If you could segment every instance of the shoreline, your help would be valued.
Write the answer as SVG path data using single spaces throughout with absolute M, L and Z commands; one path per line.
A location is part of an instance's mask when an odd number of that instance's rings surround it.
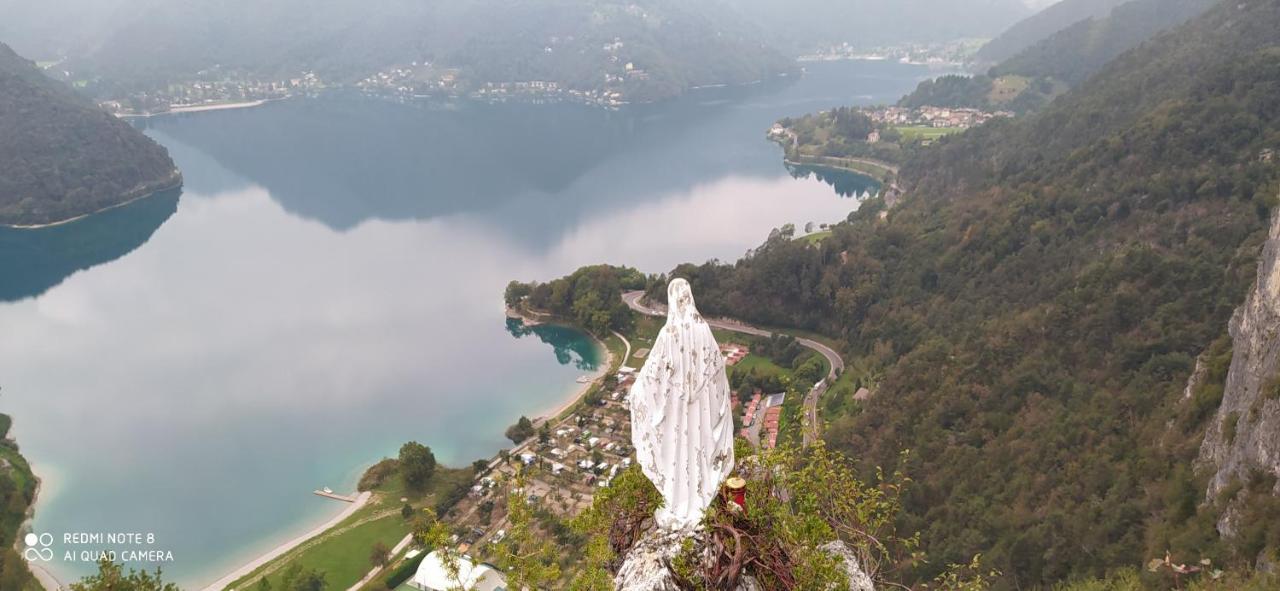
M 59 591 L 65 587 L 59 578 L 50 570 L 40 563 L 24 561 L 35 579 L 38 586 L 48 591 Z M 36 510 L 45 481 L 37 473 L 34 465 L 28 461 L 32 477 L 35 483 L 34 492 L 23 521 L 19 525 L 18 532 L 21 533 L 24 529 L 33 528 Z
M 558 326 L 578 331 L 587 336 L 597 348 L 605 353 L 604 360 L 595 371 L 583 375 L 591 376 L 587 383 L 576 383 L 565 399 L 533 418 L 535 426 L 554 419 L 563 414 L 579 403 L 596 383 L 608 374 L 613 365 L 614 355 L 605 342 L 594 334 L 570 322 L 547 313 L 507 307 L 505 313 L 508 318 L 518 319 L 528 327 L 543 325 Z M 618 363 L 625 363 L 625 358 Z
M 533 423 L 538 426 L 555 419 L 581 402 L 585 396 L 611 369 L 615 360 L 606 343 L 595 335 L 579 327 L 547 315 L 545 320 L 533 319 L 524 311 L 507 308 L 506 315 L 510 318 L 517 318 L 531 326 L 550 324 L 578 330 L 589 337 L 594 345 L 605 352 L 605 360 L 595 372 L 589 373 L 591 380 L 584 384 L 577 384 L 569 390 L 569 394 L 557 404 L 533 419 Z M 201 589 L 205 591 L 222 591 L 234 582 L 247 576 L 297 547 L 335 527 L 361 507 L 371 498 L 371 492 L 361 492 L 357 501 L 336 516 L 281 544 L 221 577 Z M 528 440 L 513 445 L 512 453 L 524 447 Z M 501 453 L 493 453 L 490 465 L 501 459 Z M 624 358 L 620 363 L 626 363 Z
M 39 224 L 10 224 L 0 223 L 0 227 L 21 230 L 35 230 L 49 228 L 69 224 L 99 214 L 134 203 L 167 191 L 179 189 L 183 186 L 183 178 L 181 173 L 176 167 L 164 186 L 130 198 L 122 202 L 104 207 L 97 210 L 62 220 Z
M 265 553 L 249 561 L 204 587 L 202 591 L 222 591 L 233 583 L 306 542 L 311 539 L 321 535 L 339 524 L 365 506 L 372 497 L 372 493 L 368 491 L 358 493 L 357 500 L 351 503 L 335 516 L 301 534 L 282 543 Z
M 553 420 L 570 410 L 582 401 L 586 395 L 603 377 L 607 376 L 614 362 L 614 354 L 602 340 L 589 332 L 583 331 L 597 347 L 604 351 L 605 359 L 595 371 L 587 374 L 592 379 L 585 383 L 575 383 L 575 387 L 570 389 L 569 395 L 562 401 L 548 410 L 543 412 L 532 422 L 536 425 Z M 563 326 L 577 330 L 582 330 L 577 327 L 563 323 Z
M 289 99 L 291 96 L 226 103 L 215 103 L 199 105 L 188 105 L 172 106 L 166 111 L 141 113 L 113 113 L 118 119 L 143 119 L 168 115 L 188 113 L 195 113 L 252 108 L 262 106 L 269 103 Z
M 804 166 L 822 168 L 854 173 L 869 176 L 882 183 L 887 183 L 898 173 L 899 167 L 889 163 L 873 159 L 862 158 L 823 157 L 799 155 L 784 155 L 783 164 L 791 166 Z M 859 165 L 871 170 L 861 169 L 854 165 Z

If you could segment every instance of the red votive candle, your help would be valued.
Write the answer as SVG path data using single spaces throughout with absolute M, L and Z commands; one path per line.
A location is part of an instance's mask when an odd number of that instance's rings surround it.
M 728 490 L 730 500 L 742 510 L 744 515 L 746 511 L 745 497 L 746 481 L 739 477 L 731 477 L 726 482 L 726 486 Z

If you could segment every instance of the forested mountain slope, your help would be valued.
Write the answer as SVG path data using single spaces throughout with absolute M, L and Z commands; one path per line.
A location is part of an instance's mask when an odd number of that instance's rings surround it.
M 1042 108 L 1061 92 L 1086 80 L 1117 56 L 1205 11 L 1216 0 L 1131 0 L 1100 16 L 1085 18 L 1025 48 L 981 74 L 970 77 L 952 75 L 922 82 L 916 90 L 899 101 L 901 106 L 921 106 L 965 107 L 989 110 L 1009 110 L 1019 113 L 1033 112 Z M 1011 95 L 996 91 L 997 87 L 1022 89 Z M 992 42 L 1001 47 L 1006 44 L 998 38 Z
M 1232 0 L 1120 57 L 1036 116 L 981 126 L 917 154 L 901 171 L 906 198 L 882 220 L 883 201 L 871 200 L 817 245 L 777 237 L 735 264 L 684 265 L 674 272 L 693 281 L 702 310 L 764 324 L 809 328 L 842 341 L 860 380 L 874 386 L 875 396 L 864 405 L 843 397 L 826 400 L 828 443 L 872 466 L 896 467 L 900 450 L 912 449 L 906 470 L 915 480 L 907 508 L 906 531 L 921 530 L 931 558 L 922 576 L 982 552 L 988 564 L 1004 572 L 999 588 L 1026 588 L 1142 563 L 1169 550 L 1178 561 L 1247 566 L 1280 545 L 1280 515 L 1253 516 L 1249 535 L 1221 541 L 1213 528 L 1224 500 L 1203 503 L 1207 474 L 1193 470 L 1200 442 L 1222 394 L 1227 321 L 1250 287 L 1268 219 L 1277 205 L 1280 137 L 1280 1 Z M 1199 356 L 1210 370 L 1188 391 L 1188 379 Z
M 987 63 L 999 63 L 1019 53 L 1028 47 L 1078 22 L 1089 18 L 1104 17 L 1115 7 L 1127 0 L 1062 0 L 1018 22 L 983 46 L 975 56 L 976 61 Z
M 26 562 L 16 549 L 20 547 L 18 539 L 29 508 L 35 499 L 38 482 L 27 461 L 20 453 L 17 444 L 9 437 L 13 419 L 7 414 L 0 414 L 0 458 L 4 463 L 4 468 L 0 472 L 0 549 L 0 589 L 15 590 L 31 589 L 35 583 Z
M 994 75 L 1014 74 L 1031 77 L 1048 77 L 1073 86 L 1088 78 L 1117 56 L 1149 39 L 1158 33 L 1181 24 L 1198 15 L 1214 4 L 1216 0 L 1132 0 L 1118 6 L 1106 16 L 1080 21 L 1027 48 L 999 64 L 993 71 Z
M 46 78 L 33 64 L 14 53 L 9 47 L 0 43 L 0 224 L 20 225 L 43 224 L 69 219 L 106 208 L 180 183 L 180 176 L 166 150 L 126 123 L 105 112 L 60 83 Z

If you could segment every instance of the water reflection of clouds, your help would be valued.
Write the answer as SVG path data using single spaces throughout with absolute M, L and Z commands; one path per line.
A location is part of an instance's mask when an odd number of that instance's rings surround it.
M 764 241 L 771 229 L 790 223 L 801 226 L 810 221 L 819 223 L 840 221 L 859 205 L 856 201 L 834 198 L 830 186 L 813 179 L 727 177 L 698 185 L 639 206 L 630 211 L 608 212 L 569 231 L 547 256 L 555 267 L 571 270 L 583 264 L 602 262 L 635 266 L 648 273 L 666 272 L 682 262 L 700 262 L 714 258 L 731 262 Z
M 145 247 L 90 272 L 73 275 L 40 297 L 0 306 L 0 373 L 5 379 L 4 410 L 20 417 L 14 429 L 30 456 L 66 475 L 67 493 L 43 502 L 38 524 L 43 527 L 141 527 L 164 522 L 180 532 L 206 532 L 191 544 L 227 537 L 218 553 L 296 513 L 290 490 L 316 484 L 311 473 L 345 475 L 356 462 L 394 452 L 394 445 L 414 437 L 431 443 L 443 461 L 467 461 L 496 450 L 509 417 L 537 411 L 560 399 L 579 369 L 549 365 L 544 345 L 514 340 L 499 325 L 502 286 L 516 273 L 540 275 L 542 264 L 480 228 L 456 219 L 425 222 L 366 222 L 344 233 L 289 215 L 260 188 L 251 188 L 212 196 L 193 194 Z M 252 481 L 262 497 L 256 502 L 280 513 L 271 518 L 210 482 Z M 226 532 L 207 532 L 208 522 L 184 509 L 194 505 L 222 515 L 254 515 L 253 521 L 217 524 Z M 173 475 L 192 468 L 207 476 L 173 481 Z M 175 568 L 180 579 L 195 565 Z

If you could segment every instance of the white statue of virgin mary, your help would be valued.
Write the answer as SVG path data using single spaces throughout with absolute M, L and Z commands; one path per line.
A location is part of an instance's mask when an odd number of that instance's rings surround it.
M 689 284 L 683 279 L 675 279 L 669 285 L 667 322 L 658 334 L 649 356 L 631 390 L 632 437 L 638 461 L 644 473 L 662 494 L 665 502 L 655 515 L 658 526 L 668 530 L 688 529 L 699 524 L 706 509 L 733 468 L 733 425 L 730 406 L 730 393 L 723 357 L 710 327 L 697 311 Z

